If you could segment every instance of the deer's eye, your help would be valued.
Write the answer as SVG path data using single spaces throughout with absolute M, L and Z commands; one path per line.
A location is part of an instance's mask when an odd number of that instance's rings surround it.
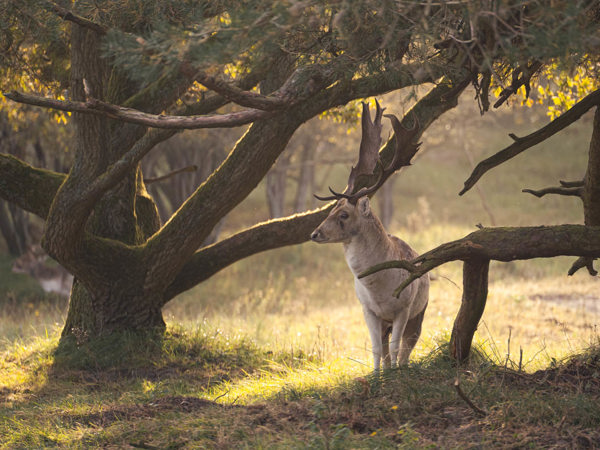
M 344 211 L 343 210 L 340 214 L 340 219 L 345 220 L 349 217 L 348 213 Z

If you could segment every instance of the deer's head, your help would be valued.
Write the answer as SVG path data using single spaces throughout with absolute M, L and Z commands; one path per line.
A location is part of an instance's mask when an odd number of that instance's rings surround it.
M 361 223 L 374 217 L 370 209 L 369 196 L 376 192 L 393 173 L 402 167 L 410 165 L 410 161 L 419 148 L 420 143 L 412 143 L 420 133 L 417 117 L 413 114 L 414 126 L 410 129 L 405 129 L 395 115 L 384 115 L 391 121 L 394 132 L 394 154 L 391 162 L 385 168 L 380 158 L 379 149 L 381 142 L 381 121 L 384 109 L 376 101 L 376 111 L 375 118 L 372 122 L 367 103 L 363 102 L 362 125 L 362 137 L 360 146 L 358 163 L 352 169 L 349 176 L 347 186 L 343 193 L 339 193 L 330 188 L 332 196 L 323 197 L 315 195 L 317 199 L 325 201 L 337 199 L 337 203 L 328 216 L 311 234 L 311 240 L 320 243 L 347 242 L 361 230 Z M 369 186 L 360 186 L 360 178 L 368 177 L 372 179 L 374 175 L 378 178 Z
M 368 196 L 363 196 L 354 204 L 344 198 L 339 200 L 327 218 L 315 229 L 311 235 L 311 240 L 318 243 L 327 243 L 346 242 L 350 241 L 352 237 L 360 233 L 366 219 L 373 218 L 370 207 Z

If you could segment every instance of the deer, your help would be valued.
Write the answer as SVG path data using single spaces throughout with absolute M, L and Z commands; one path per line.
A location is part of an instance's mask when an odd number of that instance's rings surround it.
M 351 170 L 346 189 L 341 194 L 329 188 L 333 195 L 325 197 L 314 195 L 318 199 L 324 201 L 336 200 L 336 204 L 327 217 L 309 236 L 312 241 L 320 244 L 331 243 L 342 243 L 347 264 L 354 276 L 354 287 L 361 305 L 370 337 L 375 371 L 379 371 L 383 360 L 384 369 L 407 364 L 411 353 L 420 337 L 422 324 L 429 297 L 429 278 L 427 274 L 414 281 L 403 290 L 397 298 L 393 292 L 408 276 L 408 272 L 402 269 L 387 269 L 359 279 L 359 275 L 374 265 L 391 260 L 411 260 L 419 256 L 405 241 L 386 232 L 381 222 L 371 208 L 369 198 L 393 173 L 402 167 L 410 165 L 410 161 L 419 148 L 420 143 L 412 143 L 419 133 L 419 122 L 413 112 L 414 126 L 410 129 L 404 128 L 396 116 L 387 114 L 394 130 L 395 146 L 393 160 L 385 168 L 379 157 L 381 137 L 383 110 L 376 100 L 375 120 L 371 120 L 368 104 L 363 102 L 361 139 L 358 163 Z M 369 176 L 371 180 L 375 174 L 377 178 L 374 184 L 362 188 L 354 192 L 359 177 Z
M 65 297 L 69 296 L 73 280 L 73 276 L 65 269 L 61 265 L 50 266 L 46 264 L 48 256 L 39 245 L 34 245 L 27 248 L 24 254 L 17 258 L 12 265 L 12 273 L 26 274 L 36 279 L 39 283 L 45 292 L 53 292 Z

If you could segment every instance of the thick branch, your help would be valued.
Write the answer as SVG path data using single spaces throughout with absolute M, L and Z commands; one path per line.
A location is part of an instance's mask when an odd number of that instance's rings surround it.
M 407 280 L 399 286 L 395 294 L 397 295 L 413 281 L 436 267 L 451 261 L 478 258 L 486 260 L 510 261 L 543 257 L 569 256 L 600 257 L 600 226 L 570 225 L 557 225 L 557 226 L 485 228 L 474 232 L 461 239 L 444 244 L 414 259 L 408 264 L 404 261 L 389 261 L 375 266 L 360 274 L 359 279 L 379 271 L 392 268 L 402 268 L 411 272 Z
M 64 101 L 11 91 L 3 95 L 16 102 L 65 111 L 97 115 L 140 125 L 157 128 L 174 129 L 226 128 L 230 128 L 248 124 L 262 118 L 266 118 L 274 113 L 251 109 L 219 115 L 197 116 L 168 116 L 145 113 L 141 111 L 108 103 L 95 99 L 90 99 L 86 102 L 76 101 Z
M 11 155 L 0 154 L 0 197 L 19 206 L 21 208 L 45 219 L 47 215 L 55 195 L 58 189 L 67 175 L 33 167 Z
M 551 187 L 545 188 L 538 190 L 527 189 L 523 189 L 522 192 L 531 194 L 539 198 L 540 198 L 547 194 L 555 194 L 567 196 L 576 196 L 581 198 L 583 194 L 583 187 L 567 187 L 561 186 L 559 187 Z
M 168 288 L 164 299 L 165 303 L 177 295 L 205 280 L 234 262 L 254 254 L 264 251 L 291 245 L 299 244 L 308 240 L 311 232 L 325 219 L 334 204 L 330 203 L 323 208 L 305 213 L 274 220 L 253 226 L 211 246 L 201 249 L 188 261 Z
M 542 128 L 522 138 L 511 136 L 515 141 L 512 145 L 498 152 L 492 156 L 480 162 L 475 168 L 469 178 L 465 181 L 464 187 L 458 195 L 462 195 L 466 192 L 488 171 L 514 157 L 533 146 L 547 139 L 576 121 L 591 108 L 600 104 L 600 90 L 596 90 L 577 103 L 571 108 L 563 114 Z

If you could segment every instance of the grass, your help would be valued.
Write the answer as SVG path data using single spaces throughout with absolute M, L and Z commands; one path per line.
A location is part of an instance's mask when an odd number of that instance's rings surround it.
M 566 277 L 571 258 L 492 264 L 487 308 L 475 337 L 474 357 L 468 366 L 457 368 L 446 358 L 449 335 L 461 298 L 461 263 L 446 264 L 436 271 L 422 335 L 407 368 L 372 374 L 369 338 L 340 246 L 307 244 L 248 257 L 169 303 L 163 311 L 169 327 L 166 336 L 124 334 L 88 343 L 67 342 L 58 344 L 67 301 L 45 294 L 25 277 L 10 273 L 11 258 L 0 253 L 0 448 L 409 448 L 600 447 L 600 363 L 598 279 L 581 273 Z M 492 218 L 481 205 L 485 201 L 497 225 L 581 222 L 582 212 L 577 200 L 561 198 L 538 199 L 520 193 L 520 188 L 549 186 L 561 179 L 576 179 L 583 173 L 588 136 L 585 121 L 536 150 L 542 158 L 521 157 L 482 178 L 480 195 L 475 190 L 460 198 L 456 194 L 470 171 L 469 152 L 476 161 L 501 148 L 506 127 L 492 121 L 483 133 L 451 116 L 428 132 L 424 148 L 432 148 L 394 184 L 396 212 L 391 230 L 421 252 L 473 231 L 476 223 L 490 224 Z M 243 226 L 264 218 L 264 199 L 259 190 L 233 212 L 227 223 Z M 525 123 L 508 128 L 521 136 L 533 128 Z M 483 414 L 468 405 L 453 386 L 457 378 L 462 392 Z M 580 149 L 565 154 L 564 148 Z
M 6 448 L 88 448 L 92 447 L 147 448 L 384 448 L 544 446 L 578 447 L 600 443 L 599 377 L 600 359 L 598 347 L 564 361 L 557 361 L 553 367 L 531 373 L 512 369 L 506 359 L 498 359 L 479 345 L 469 366 L 457 369 L 447 357 L 447 344 L 443 341 L 405 368 L 376 374 L 350 366 L 347 360 L 321 360 L 306 353 L 267 350 L 241 336 L 228 335 L 206 325 L 191 331 L 172 326 L 165 337 L 126 335 L 77 347 L 66 353 L 56 349 L 56 338 L 34 340 L 27 346 L 15 345 L 2 355 L 3 380 L 0 390 L 0 441 Z M 453 384 L 457 378 L 466 397 L 484 413 L 480 414 L 458 396 Z M 109 363 L 105 354 L 118 355 Z

